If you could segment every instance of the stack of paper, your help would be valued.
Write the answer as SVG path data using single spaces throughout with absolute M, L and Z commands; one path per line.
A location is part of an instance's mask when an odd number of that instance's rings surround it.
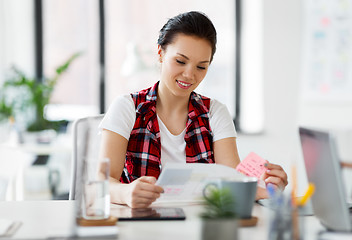
M 111 216 L 107 219 L 87 219 L 81 218 L 77 219 L 76 232 L 76 236 L 81 237 L 111 238 L 110 237 L 116 238 L 116 237 L 118 233 L 118 228 L 116 225 L 117 218 Z
M 116 226 L 77 226 L 76 231 L 76 235 L 79 237 L 102 237 L 100 238 L 107 237 L 116 237 L 118 233 L 118 227 Z
M 233 168 L 217 164 L 208 164 L 194 163 L 190 164 L 174 163 L 170 163 L 165 166 L 160 175 L 156 184 L 164 188 L 164 192 L 157 201 L 200 201 L 202 198 L 202 193 L 204 186 L 212 180 L 225 179 L 244 181 L 249 178 L 248 177 L 240 173 Z

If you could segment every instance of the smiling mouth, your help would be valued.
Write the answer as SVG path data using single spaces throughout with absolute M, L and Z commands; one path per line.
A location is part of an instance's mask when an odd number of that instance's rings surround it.
M 181 88 L 189 88 L 192 84 L 187 83 L 177 80 L 176 81 L 179 85 Z

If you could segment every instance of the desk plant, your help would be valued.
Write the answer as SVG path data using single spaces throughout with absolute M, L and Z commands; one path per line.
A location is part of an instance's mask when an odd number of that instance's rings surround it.
M 207 185 L 203 191 L 204 199 L 204 210 L 200 216 L 202 220 L 202 240 L 221 239 L 237 240 L 237 217 L 233 210 L 234 208 L 235 201 L 232 196 L 230 191 L 226 188 L 219 188 L 212 185 Z
M 50 78 L 46 78 L 41 81 L 35 78 L 30 78 L 14 66 L 12 69 L 13 76 L 5 81 L 0 89 L 0 121 L 9 119 L 16 122 L 22 119 L 26 120 L 33 119 L 26 123 L 26 131 L 39 131 L 49 129 L 59 130 L 63 123 L 63 121 L 50 121 L 44 118 L 44 108 L 49 102 L 55 86 L 61 75 L 68 69 L 70 65 L 81 53 L 74 54 L 66 61 L 56 69 L 54 77 Z

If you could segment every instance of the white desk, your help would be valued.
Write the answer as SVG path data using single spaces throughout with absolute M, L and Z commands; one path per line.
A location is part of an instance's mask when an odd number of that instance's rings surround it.
M 4 218 L 14 220 L 19 220 L 23 222 L 22 226 L 18 230 L 11 239 L 39 239 L 57 236 L 67 236 L 74 231 L 74 201 L 21 201 L 17 202 L 13 202 L 0 202 L 0 218 Z M 117 224 L 119 231 L 118 240 L 156 240 L 160 239 L 177 240 L 185 240 L 189 239 L 196 240 L 201 238 L 201 222 L 197 215 L 202 211 L 201 205 L 190 205 L 181 203 L 176 205 L 166 204 L 158 204 L 155 206 L 182 207 L 186 214 L 186 221 L 160 221 L 118 222 Z M 239 228 L 239 239 L 244 239 L 259 240 L 267 239 L 269 209 L 263 207 L 259 205 L 255 205 L 252 215 L 260 217 L 256 227 Z M 323 229 L 315 217 L 305 217 L 305 240 L 311 240 L 316 239 L 316 233 Z M 121 206 L 112 206 L 112 208 L 117 207 Z

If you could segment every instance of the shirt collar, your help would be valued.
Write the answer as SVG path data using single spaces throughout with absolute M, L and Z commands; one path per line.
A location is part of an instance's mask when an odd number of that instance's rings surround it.
M 209 110 L 203 102 L 203 101 L 200 95 L 194 92 L 192 92 L 190 96 L 189 107 L 189 111 L 188 115 L 189 119 L 193 119 L 198 117 L 202 117 L 206 115 L 209 111 Z
M 192 91 L 190 96 L 189 107 L 189 111 L 188 116 L 190 120 L 191 120 L 208 113 L 210 111 L 209 110 L 205 105 L 200 95 Z M 155 113 L 156 111 L 157 89 L 158 91 L 159 80 L 158 82 L 154 84 L 154 86 L 150 88 L 150 89 L 146 95 L 146 101 L 139 104 L 137 108 L 137 112 L 141 113 L 145 113 L 147 111 L 151 111 Z

